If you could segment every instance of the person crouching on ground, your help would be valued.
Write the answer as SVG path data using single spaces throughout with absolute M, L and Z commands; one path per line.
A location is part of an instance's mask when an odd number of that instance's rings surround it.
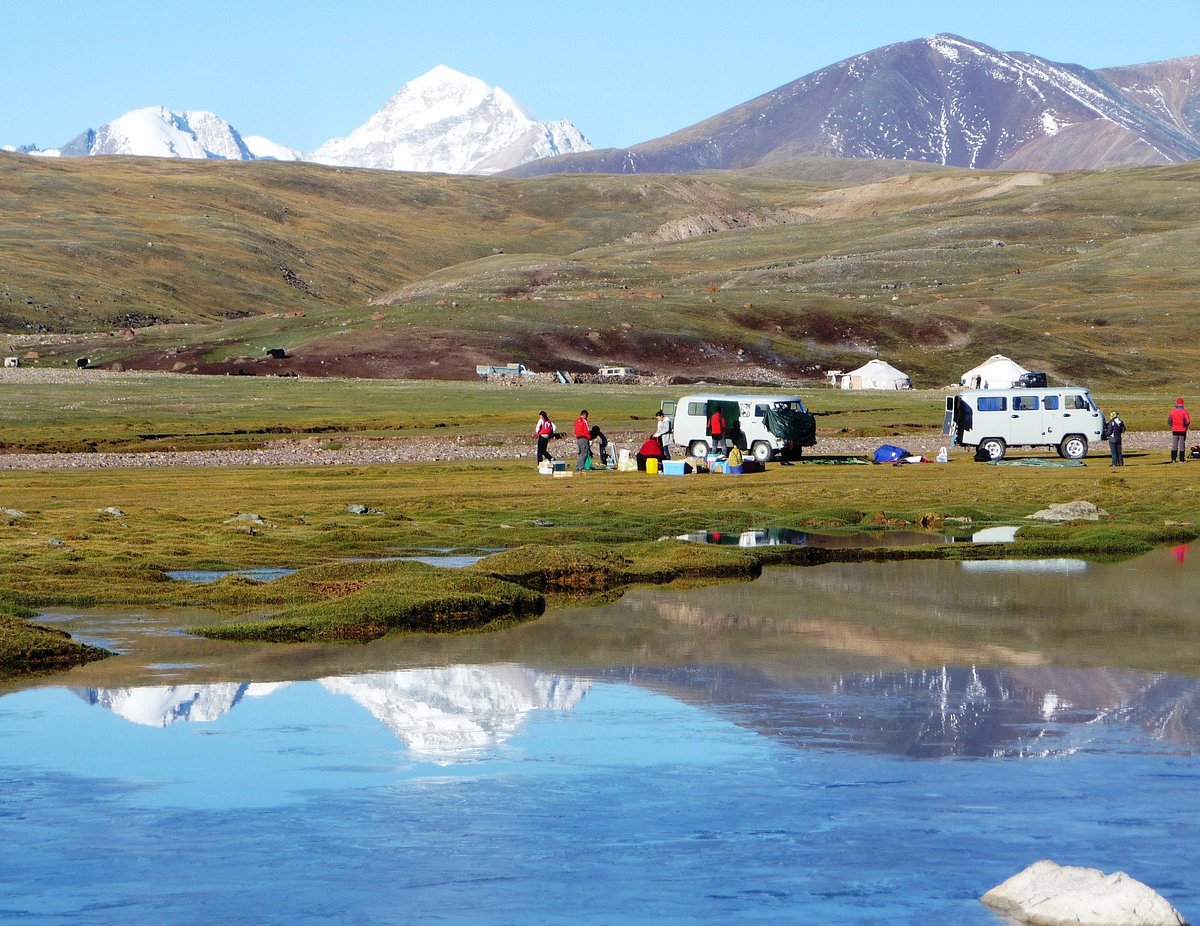
M 588 421 L 588 411 L 584 408 L 576 420 L 574 426 L 574 434 L 577 445 L 577 458 L 574 468 L 575 472 L 582 472 L 590 455 L 591 431 Z
M 1168 424 L 1172 433 L 1171 462 L 1175 462 L 1177 451 L 1179 463 L 1185 461 L 1187 449 L 1187 432 L 1191 422 L 1190 416 L 1184 406 L 1184 401 L 1181 397 L 1176 399 L 1176 404 L 1168 416 Z
M 539 418 L 535 428 L 535 434 L 537 441 L 537 460 L 539 464 L 544 460 L 550 463 L 554 459 L 548 451 L 548 443 L 557 430 L 545 410 L 539 412 Z
M 1122 438 L 1126 428 L 1118 413 L 1114 411 L 1108 423 L 1108 439 L 1111 457 L 1110 467 L 1124 466 Z

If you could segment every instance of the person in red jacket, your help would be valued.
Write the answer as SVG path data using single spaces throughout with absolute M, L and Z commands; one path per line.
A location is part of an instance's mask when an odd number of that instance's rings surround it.
M 574 423 L 574 434 L 577 445 L 577 460 L 574 468 L 575 472 L 583 472 L 586 462 L 590 454 L 591 438 L 591 430 L 588 420 L 588 411 L 584 408 Z
M 1191 422 L 1190 416 L 1184 406 L 1184 401 L 1181 397 L 1176 400 L 1175 406 L 1168 415 L 1168 424 L 1172 433 L 1171 463 L 1175 462 L 1178 451 L 1178 462 L 1184 462 L 1186 458 L 1186 450 L 1187 432 Z
M 716 407 L 709 418 L 709 431 L 712 438 L 713 448 L 716 453 L 720 454 L 725 453 L 727 449 L 726 440 L 726 432 L 727 426 L 724 416 L 719 407 Z

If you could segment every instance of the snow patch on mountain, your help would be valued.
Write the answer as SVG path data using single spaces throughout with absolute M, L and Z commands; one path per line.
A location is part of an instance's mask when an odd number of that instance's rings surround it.
M 395 170 L 487 174 L 552 155 L 591 150 L 591 146 L 573 124 L 566 120 L 540 122 L 503 90 L 441 65 L 404 85 L 378 112 L 344 138 L 332 139 L 318 148 L 311 160 L 325 164 Z

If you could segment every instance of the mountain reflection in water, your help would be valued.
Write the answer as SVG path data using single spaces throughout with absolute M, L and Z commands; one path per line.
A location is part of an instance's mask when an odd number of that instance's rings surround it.
M 802 748 L 862 749 L 927 759 L 955 755 L 1005 757 L 1057 754 L 1086 748 L 1087 727 L 1096 723 L 1134 724 L 1161 741 L 1191 748 L 1200 742 L 1200 682 L 1173 676 L 1049 668 L 1006 670 L 945 666 L 911 672 L 849 674 L 779 681 L 754 670 L 711 666 L 630 672 L 626 667 L 601 673 L 599 677 L 645 687 L 703 707 L 778 742 Z M 532 710 L 573 710 L 591 687 L 592 679 L 547 674 L 516 666 L 454 666 L 320 679 L 319 684 L 331 694 L 348 696 L 384 724 L 417 758 L 444 763 L 479 754 L 512 738 Z M 85 702 L 103 707 L 138 725 L 164 727 L 180 722 L 214 722 L 247 697 L 267 697 L 288 684 L 222 684 L 75 690 Z
M 581 700 L 591 683 L 586 680 L 552 675 L 516 666 L 460 666 L 375 673 L 320 679 L 319 684 L 331 694 L 348 696 L 382 722 L 416 756 L 433 761 L 448 761 L 503 743 L 519 729 L 526 715 L 535 710 L 569 710 Z M 246 697 L 264 697 L 290 684 L 218 683 L 114 689 L 97 688 L 75 689 L 75 693 L 89 704 L 101 706 L 138 725 L 163 728 L 179 722 L 211 723 L 232 710 Z

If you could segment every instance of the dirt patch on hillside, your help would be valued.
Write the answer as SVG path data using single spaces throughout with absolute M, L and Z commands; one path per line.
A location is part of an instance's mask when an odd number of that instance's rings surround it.
M 896 177 L 880 182 L 838 189 L 814 195 L 801 211 L 815 220 L 856 217 L 928 204 L 932 201 L 943 203 L 991 198 L 1021 187 L 1042 185 L 1051 179 L 1051 175 L 1034 172 L 1024 172 L 1010 175 L 951 176 L 929 176 L 919 175 Z

